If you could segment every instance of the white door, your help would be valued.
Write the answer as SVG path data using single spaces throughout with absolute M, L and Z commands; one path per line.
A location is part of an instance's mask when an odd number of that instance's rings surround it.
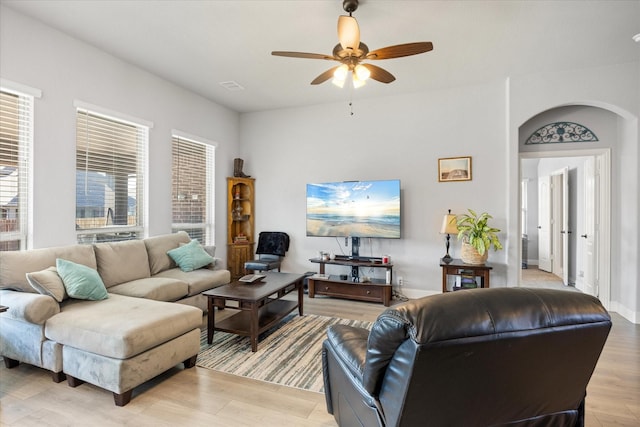
M 565 167 L 563 171 L 563 232 L 562 230 L 563 236 L 562 238 L 563 242 L 563 273 L 562 278 L 565 285 L 569 285 L 569 239 L 571 231 L 569 221 L 569 215 L 571 207 L 569 203 L 570 199 L 569 195 L 569 172 L 568 167 Z
M 554 193 L 561 193 L 556 197 L 554 194 L 554 199 L 559 205 L 559 216 L 554 218 L 553 223 L 557 222 L 559 230 L 559 235 L 554 235 L 559 237 L 559 243 L 556 251 L 553 252 L 554 268 L 553 272 L 562 278 L 564 285 L 569 285 L 569 235 L 571 231 L 569 227 L 569 214 L 570 210 L 569 201 L 569 170 L 567 166 L 558 173 L 558 183 L 553 188 Z
M 564 255 L 562 246 L 563 242 L 562 236 L 563 224 L 562 218 L 563 214 L 562 192 L 563 186 L 562 181 L 563 179 L 562 174 L 555 173 L 551 175 L 551 263 L 551 272 L 558 277 L 562 277 L 563 273 L 563 263 Z
M 584 279 L 581 285 L 577 287 L 585 293 L 592 295 L 597 296 L 597 279 L 598 275 L 597 266 L 597 256 L 596 252 L 597 238 L 596 216 L 597 196 L 596 191 L 598 187 L 597 178 L 595 168 L 595 157 L 590 157 L 585 161 L 584 174 L 584 200 L 585 204 L 584 209 L 584 229 L 581 234 L 579 240 L 583 242 L 584 248 Z
M 538 178 L 538 255 L 539 269 L 550 272 L 552 271 L 551 254 L 551 205 L 550 201 L 551 191 L 551 176 L 542 176 Z

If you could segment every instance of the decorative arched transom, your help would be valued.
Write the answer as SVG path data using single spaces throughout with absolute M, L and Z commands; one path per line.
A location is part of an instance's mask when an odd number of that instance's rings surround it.
M 580 124 L 572 122 L 556 122 L 545 125 L 533 132 L 526 141 L 524 145 L 542 144 L 559 143 L 590 142 L 599 141 L 596 135 L 588 128 Z

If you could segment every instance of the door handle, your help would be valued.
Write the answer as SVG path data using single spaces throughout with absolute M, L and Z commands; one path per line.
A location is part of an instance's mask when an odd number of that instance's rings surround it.
M 561 234 L 565 234 L 565 231 L 563 230 L 561 230 Z
M 541 226 L 537 226 L 538 230 L 539 229 L 543 228 Z
M 580 237 L 587 238 L 587 234 L 582 234 L 584 235 L 580 235 L 582 236 Z

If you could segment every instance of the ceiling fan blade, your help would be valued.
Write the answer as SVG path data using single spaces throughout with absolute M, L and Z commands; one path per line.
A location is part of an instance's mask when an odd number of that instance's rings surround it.
M 337 30 L 338 30 L 338 37 L 340 44 L 344 50 L 350 49 L 354 50 L 358 48 L 360 43 L 360 33 L 358 24 L 355 18 L 351 16 L 339 15 Z
M 383 83 L 390 83 L 394 81 L 395 77 L 390 73 L 382 68 L 372 64 L 360 64 L 369 70 L 370 74 L 369 78 L 376 80 Z
M 430 42 L 416 42 L 414 43 L 410 43 L 385 47 L 383 48 L 372 51 L 366 56 L 366 59 L 375 60 L 396 58 L 424 53 L 432 50 L 434 45 Z
M 336 66 L 324 72 L 315 78 L 311 83 L 311 85 L 317 85 L 322 83 L 333 77 L 335 70 L 340 66 Z
M 332 56 L 324 54 L 308 53 L 300 52 L 278 51 L 272 51 L 271 54 L 275 56 L 291 57 L 296 58 L 315 59 L 334 60 L 336 59 Z

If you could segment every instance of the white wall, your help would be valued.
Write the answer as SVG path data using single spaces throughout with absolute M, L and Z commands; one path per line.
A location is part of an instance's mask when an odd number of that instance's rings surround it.
M 176 129 L 217 143 L 216 156 L 216 217 L 220 219 L 215 228 L 218 256 L 226 257 L 226 215 L 226 178 L 231 172 L 232 160 L 237 154 L 239 139 L 239 115 L 77 40 L 2 6 L 0 17 L 0 77 L 41 90 L 43 96 L 35 101 L 34 180 L 35 184 L 33 248 L 75 243 L 75 110 L 72 102 L 77 100 L 155 123 L 149 134 L 149 235 L 171 232 L 171 130 Z
M 445 254 L 444 236 L 439 234 L 442 219 L 449 208 L 454 213 L 462 213 L 468 208 L 492 213 L 495 227 L 505 229 L 506 191 L 504 186 L 506 154 L 502 148 L 505 144 L 504 125 L 504 82 L 493 82 L 486 85 L 407 95 L 375 100 L 353 100 L 354 116 L 349 115 L 345 90 L 345 103 L 247 114 L 241 115 L 242 151 L 250 174 L 256 177 L 256 230 L 281 230 L 290 234 L 292 243 L 283 268 L 290 271 L 313 271 L 318 268 L 308 261 L 318 250 L 345 251 L 343 239 L 305 237 L 305 192 L 307 183 L 345 180 L 400 179 L 402 191 L 402 239 L 364 241 L 360 254 L 373 256 L 390 255 L 394 264 L 394 277 L 403 276 L 406 287 L 421 295 L 441 291 L 441 271 L 438 260 Z M 464 182 L 438 183 L 437 158 L 454 156 L 472 156 L 473 180 Z M 497 263 L 491 284 L 506 285 L 504 252 L 491 252 L 489 261 Z M 459 257 L 459 242 L 453 236 L 451 252 L 454 257 Z M 329 85 L 322 90 L 340 90 Z

